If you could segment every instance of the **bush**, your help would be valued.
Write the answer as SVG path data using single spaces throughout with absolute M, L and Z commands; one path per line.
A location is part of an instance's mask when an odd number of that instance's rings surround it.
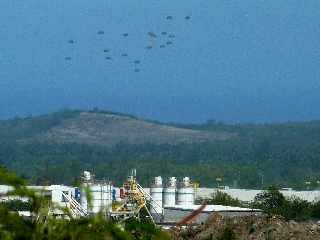
M 283 210 L 286 204 L 286 200 L 285 198 L 276 187 L 271 186 L 266 190 L 261 193 L 260 193 L 255 197 L 253 205 L 254 208 L 257 208 L 262 210 L 269 215 L 283 215 Z
M 31 206 L 30 202 L 27 202 L 19 200 L 12 200 L 8 201 L 0 203 L 0 206 L 6 207 L 8 210 L 15 211 L 31 211 Z
M 312 205 L 311 213 L 311 217 L 316 219 L 320 219 L 320 201 L 316 201 L 318 202 L 314 202 Z
M 238 239 L 235 233 L 231 227 L 230 226 L 226 226 L 222 232 L 220 236 L 217 237 L 217 240 L 236 240 Z
M 312 203 L 309 202 L 305 200 L 303 200 L 297 197 L 291 197 L 293 198 L 286 199 L 284 209 L 283 207 L 282 215 L 287 219 L 292 219 L 297 221 L 301 221 L 306 220 L 311 218 L 312 207 Z
M 254 201 L 252 205 L 253 208 L 257 208 L 263 210 L 266 214 L 271 215 L 280 215 L 284 217 L 288 220 L 304 221 L 312 218 L 316 219 L 320 219 L 320 202 L 315 202 L 311 203 L 305 200 L 301 199 L 297 197 L 286 198 L 281 194 L 279 190 L 274 187 L 269 187 L 269 188 L 256 196 Z
M 218 190 L 212 194 L 211 197 L 212 198 L 201 199 L 197 200 L 197 203 L 207 202 L 205 203 L 209 204 L 219 205 L 232 206 L 240 207 L 243 205 L 241 201 L 235 198 L 233 198 L 228 194 Z

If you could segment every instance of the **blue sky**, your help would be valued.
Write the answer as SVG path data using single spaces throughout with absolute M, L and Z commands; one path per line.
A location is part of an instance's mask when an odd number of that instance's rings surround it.
M 141 117 L 163 121 L 188 122 L 202 122 L 208 119 L 215 119 L 227 122 L 275 122 L 320 119 L 320 13 L 320 2 L 316 0 L 245 0 L 190 0 L 186 1 L 158 0 L 96 0 L 92 1 L 84 0 L 0 0 L 0 118 L 43 114 L 65 108 L 77 108 L 88 109 L 93 107 L 133 114 Z M 165 36 L 160 35 L 163 30 L 175 35 L 174 44 L 163 49 L 159 46 L 167 41 Z M 132 61 L 136 59 L 141 60 L 139 74 L 133 71 L 135 67 Z M 152 40 L 146 35 L 150 31 L 157 33 L 158 39 Z M 67 44 L 68 39 L 74 39 L 76 44 Z M 153 49 L 149 51 L 145 50 L 146 45 L 152 45 Z M 119 57 L 124 52 L 128 53 L 128 58 Z M 183 18 L 187 15 L 192 16 L 188 22 Z M 104 30 L 104 35 L 97 35 L 98 30 Z M 64 61 L 66 56 L 72 57 L 72 61 Z M 169 15 L 174 17 L 172 21 L 165 20 Z M 106 48 L 111 49 L 109 54 L 102 52 Z M 104 58 L 108 55 L 112 57 L 112 62 Z M 121 35 L 127 32 L 129 36 L 125 38 Z

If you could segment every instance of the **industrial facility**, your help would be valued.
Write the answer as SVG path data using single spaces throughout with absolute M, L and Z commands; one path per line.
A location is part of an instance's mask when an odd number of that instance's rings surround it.
M 195 201 L 197 189 L 189 177 L 183 177 L 180 181 L 175 177 L 170 177 L 164 181 L 162 177 L 158 176 L 154 178 L 149 188 L 144 188 L 139 185 L 136 175 L 136 170 L 133 170 L 121 187 L 116 187 L 109 181 L 95 179 L 95 175 L 88 171 L 84 171 L 81 177 L 81 187 L 73 187 L 60 185 L 42 186 L 29 186 L 29 188 L 40 193 L 51 201 L 52 206 L 58 206 L 68 208 L 73 218 L 78 218 L 101 213 L 107 218 L 122 220 L 133 217 L 138 218 L 148 218 L 156 224 L 175 224 L 194 212 L 197 211 L 196 217 L 189 218 L 188 221 L 200 222 L 204 221 L 209 214 L 213 212 L 227 213 L 229 212 L 247 214 L 253 214 L 260 211 L 251 209 L 214 205 L 195 205 Z M 28 201 L 28 199 L 10 196 L 9 192 L 13 190 L 12 187 L 0 185 L 0 201 L 8 201 L 14 198 L 23 201 Z M 63 217 L 64 212 L 52 207 L 50 214 Z M 27 215 L 25 212 L 20 214 Z

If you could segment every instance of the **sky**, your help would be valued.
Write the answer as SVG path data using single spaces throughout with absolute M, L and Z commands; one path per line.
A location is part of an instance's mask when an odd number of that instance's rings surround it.
M 140 117 L 167 122 L 198 123 L 213 119 L 230 123 L 303 121 L 320 119 L 320 1 L 316 0 L 175 0 L 67 0 L 0 0 L 0 119 L 49 113 L 66 108 L 87 109 L 97 108 L 136 115 Z M 163 31 L 175 35 L 172 45 L 160 48 L 168 40 L 168 36 L 160 35 Z M 158 38 L 150 39 L 147 32 L 155 32 Z M 141 60 L 140 64 L 133 65 L 133 60 Z M 149 51 L 144 48 L 150 44 L 153 48 Z M 121 57 L 121 53 L 127 53 L 129 57 Z M 110 49 L 110 53 L 104 53 L 103 49 Z M 173 20 L 167 20 L 166 16 L 172 16 Z M 112 60 L 106 60 L 105 56 L 111 56 Z M 67 62 L 64 57 L 72 57 Z M 191 16 L 187 21 L 184 16 Z M 98 31 L 105 31 L 102 36 Z M 129 33 L 125 38 L 122 33 Z M 133 72 L 138 67 L 140 72 Z M 67 43 L 72 39 L 74 44 Z

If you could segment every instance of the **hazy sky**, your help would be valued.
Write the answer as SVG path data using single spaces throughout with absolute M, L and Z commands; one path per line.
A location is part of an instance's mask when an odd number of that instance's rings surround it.
M 216 119 L 228 122 L 263 122 L 320 119 L 320 0 L 312 0 L 137 0 L 0 0 L 0 118 L 41 114 L 65 108 L 89 108 L 96 107 L 163 121 L 200 122 L 210 119 Z M 160 35 L 161 30 L 175 34 L 174 44 L 163 49 L 158 46 L 166 42 L 166 37 Z M 141 72 L 134 73 L 133 59 L 141 59 Z M 153 42 L 146 34 L 150 31 L 160 34 Z M 130 55 L 127 59 L 119 57 L 124 51 Z M 155 48 L 149 51 L 143 49 L 150 44 Z M 103 48 L 111 48 L 110 54 L 103 53 Z M 172 21 L 165 20 L 168 15 L 174 16 Z M 76 44 L 68 44 L 68 39 L 74 39 Z M 98 30 L 106 31 L 104 35 L 97 35 Z M 192 16 L 189 21 L 183 20 L 186 15 Z M 64 61 L 66 56 L 72 57 L 72 61 Z M 126 39 L 121 35 L 126 32 L 130 34 Z M 109 61 L 104 58 L 109 55 L 114 59 Z

